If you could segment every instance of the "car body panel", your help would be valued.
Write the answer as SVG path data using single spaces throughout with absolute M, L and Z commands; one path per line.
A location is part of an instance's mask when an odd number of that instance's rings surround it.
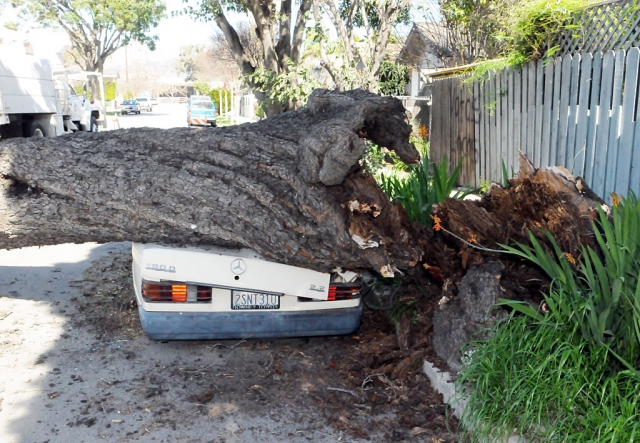
M 150 244 L 133 243 L 132 247 L 133 263 L 133 280 L 143 329 L 150 338 L 160 340 L 199 339 L 218 339 L 252 337 L 281 337 L 348 334 L 358 329 L 362 314 L 362 302 L 359 296 L 353 299 L 328 301 L 331 275 L 297 267 L 267 261 L 249 249 L 235 250 L 214 247 L 209 250 L 193 248 L 176 248 Z M 142 281 L 169 284 L 176 282 L 194 285 L 203 285 L 211 288 L 211 300 L 207 302 L 170 302 L 148 301 L 142 297 Z M 279 304 L 276 309 L 232 309 L 232 298 L 245 292 L 278 296 Z
M 153 108 L 152 101 L 147 98 L 143 97 L 139 97 L 135 99 L 138 103 L 140 110 L 145 110 L 149 112 L 152 112 Z
M 363 306 L 361 300 L 358 306 L 342 309 L 295 312 L 207 312 L 148 312 L 139 306 L 140 319 L 144 332 L 153 340 L 231 339 L 313 336 L 350 334 L 356 331 L 360 324 Z
M 187 123 L 191 126 L 200 126 L 207 125 L 216 126 L 217 112 L 215 105 L 209 96 L 192 96 L 189 100 L 187 115 Z
M 122 115 L 132 113 L 138 114 L 140 113 L 140 109 L 137 101 L 135 100 L 125 100 L 121 103 L 120 108 L 120 112 Z
M 194 248 L 174 248 L 157 245 L 136 243 L 134 252 L 143 267 L 142 274 L 144 279 L 150 281 L 168 280 L 190 282 L 222 288 L 236 288 L 244 290 L 278 294 L 295 294 L 301 297 L 323 300 L 327 300 L 330 280 L 330 274 L 318 272 L 302 268 L 266 261 L 250 250 L 233 250 L 221 248 L 214 248 L 210 251 L 201 250 Z M 280 277 L 286 275 L 286 280 Z

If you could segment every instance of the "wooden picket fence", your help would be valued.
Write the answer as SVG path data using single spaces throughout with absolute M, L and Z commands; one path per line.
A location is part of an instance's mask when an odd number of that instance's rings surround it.
M 430 134 L 430 159 L 439 162 L 444 156 L 451 165 L 456 165 L 462 160 L 463 164 L 458 179 L 460 183 L 476 183 L 475 150 L 475 135 L 474 102 L 470 86 L 462 85 L 460 76 L 457 78 L 446 78 L 438 81 L 432 91 L 432 111 L 430 127 L 440 129 Z
M 489 74 L 487 81 L 473 84 L 473 113 L 466 112 L 461 116 L 452 116 L 450 106 L 458 100 L 468 100 L 461 78 L 434 80 L 431 150 L 432 160 L 438 161 L 442 155 L 455 159 L 457 151 L 468 156 L 464 175 L 460 177 L 460 184 L 479 186 L 482 180 L 501 182 L 503 161 L 510 174 L 518 171 L 518 154 L 520 150 L 531 159 L 536 167 L 559 165 L 564 166 L 576 175 L 582 176 L 595 193 L 606 199 L 612 191 L 626 196 L 629 189 L 640 195 L 640 125 L 637 120 L 640 109 L 639 91 L 640 75 L 640 49 L 633 48 L 603 53 L 568 55 L 551 60 L 545 64 L 542 60 L 531 62 L 522 69 L 509 69 Z M 461 147 L 456 134 L 459 128 L 474 124 L 474 135 Z M 450 94 L 456 90 L 461 98 L 437 101 L 439 94 Z M 473 139 L 473 148 L 470 153 L 467 145 Z

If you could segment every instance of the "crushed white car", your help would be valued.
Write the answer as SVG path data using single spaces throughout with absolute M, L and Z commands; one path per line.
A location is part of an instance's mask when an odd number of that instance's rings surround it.
M 350 334 L 358 330 L 362 315 L 361 283 L 358 274 L 350 272 L 323 273 L 265 260 L 253 251 L 247 249 L 235 250 L 220 248 L 203 249 L 167 247 L 153 244 L 134 243 L 132 247 L 134 284 L 143 331 L 153 340 L 224 339 L 260 337 L 287 337 Z

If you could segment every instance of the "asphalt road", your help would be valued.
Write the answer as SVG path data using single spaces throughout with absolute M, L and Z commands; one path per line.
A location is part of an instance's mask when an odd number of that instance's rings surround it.
M 168 103 L 166 104 L 160 104 L 154 107 L 152 112 L 143 111 L 139 114 L 133 114 L 123 115 L 117 114 L 111 117 L 116 119 L 115 124 L 111 127 L 116 128 L 153 127 L 162 128 L 187 127 L 187 104 L 174 104 Z

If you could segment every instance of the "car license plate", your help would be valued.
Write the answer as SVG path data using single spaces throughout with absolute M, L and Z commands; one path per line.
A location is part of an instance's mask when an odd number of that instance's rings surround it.
M 276 295 L 252 292 L 238 291 L 233 291 L 232 296 L 232 302 L 231 306 L 232 310 L 243 310 L 266 309 L 280 309 L 280 297 Z

